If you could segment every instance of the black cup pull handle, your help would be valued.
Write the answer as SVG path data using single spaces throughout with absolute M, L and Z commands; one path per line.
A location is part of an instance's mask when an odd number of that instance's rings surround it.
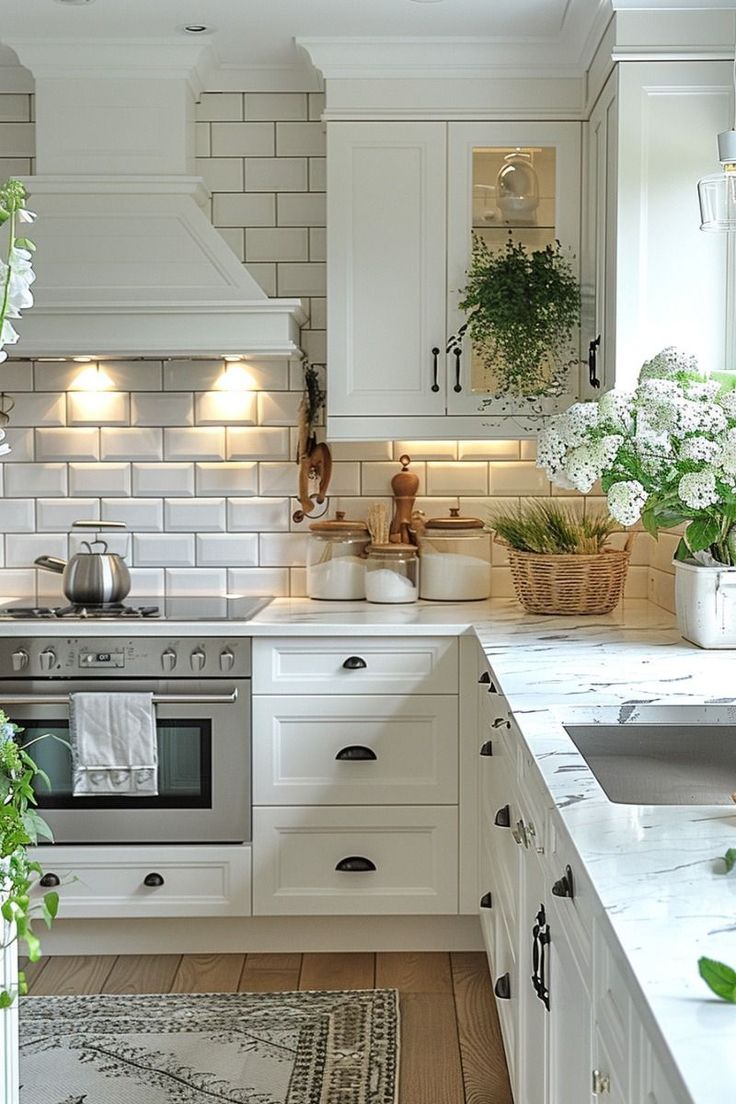
M 486 671 L 481 674 L 478 680 L 478 684 L 490 684 L 491 680 L 490 672 Z
M 376 761 L 378 757 L 372 749 L 362 745 L 349 745 L 338 751 L 335 757 L 336 761 Z
M 495 995 L 500 999 L 507 1000 L 511 998 L 511 992 L 510 977 L 509 973 L 505 973 L 497 978 L 494 988 Z
M 439 392 L 440 388 L 438 381 L 438 368 L 440 349 L 436 346 L 431 349 L 433 360 L 433 382 L 430 390 L 435 393 Z
M 589 342 L 588 351 L 589 385 L 596 389 L 600 389 L 600 380 L 597 373 L 597 355 L 601 340 L 600 333 L 597 337 Z
M 58 887 L 61 883 L 59 876 L 52 872 L 48 872 L 41 877 L 39 881 L 39 885 L 44 888 L 51 888 Z
M 507 804 L 499 809 L 496 814 L 494 820 L 494 825 L 505 828 L 509 828 L 511 823 L 510 810 L 510 806 Z
M 487 891 L 481 898 L 479 902 L 480 908 L 487 909 L 492 909 L 493 905 L 492 899 L 492 895 L 490 891 Z
M 462 390 L 462 386 L 460 382 L 462 349 L 460 346 L 455 346 L 453 350 L 453 354 L 455 358 L 455 383 L 453 389 L 455 393 L 460 393 Z
M 362 657 L 356 656 L 349 656 L 342 664 L 343 668 L 349 670 L 358 670 L 367 668 L 367 663 Z
M 164 877 L 158 872 L 151 872 L 144 877 L 144 885 L 151 888 L 158 888 L 164 885 L 165 883 Z
M 493 742 L 489 740 L 483 743 L 480 749 L 480 753 L 479 754 L 483 757 L 493 757 Z
M 574 876 L 571 867 L 567 864 L 563 876 L 552 884 L 552 895 L 574 899 Z
M 360 856 L 349 856 L 339 861 L 336 865 L 335 870 L 339 872 L 367 872 L 376 871 L 376 866 L 371 860 Z

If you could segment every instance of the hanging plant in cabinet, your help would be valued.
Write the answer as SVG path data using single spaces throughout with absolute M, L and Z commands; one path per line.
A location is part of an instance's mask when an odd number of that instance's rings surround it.
M 557 241 L 541 249 L 529 250 L 510 236 L 503 250 L 494 253 L 479 235 L 474 235 L 471 263 L 460 306 L 469 316 L 458 332 L 457 342 L 468 332 L 475 354 L 482 362 L 489 403 L 507 397 L 529 401 L 558 397 L 564 393 L 570 370 L 579 364 L 578 339 L 581 297 L 572 257 Z

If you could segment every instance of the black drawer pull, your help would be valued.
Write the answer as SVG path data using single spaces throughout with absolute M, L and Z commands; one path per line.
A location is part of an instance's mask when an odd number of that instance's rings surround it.
M 491 680 L 490 672 L 484 671 L 478 680 L 479 684 L 490 684 Z
M 356 656 L 350 656 L 342 664 L 343 668 L 349 670 L 358 670 L 367 668 L 367 663 L 362 657 Z
M 58 887 L 61 883 L 59 876 L 52 872 L 48 872 L 41 877 L 39 881 L 39 885 L 44 888 L 51 888 Z
M 510 977 L 509 973 L 505 973 L 497 979 L 494 988 L 494 992 L 497 998 L 506 1000 L 511 998 L 511 992 Z
M 492 909 L 493 906 L 492 901 L 492 895 L 490 891 L 487 891 L 481 898 L 479 904 L 480 908 L 487 909 Z
M 491 757 L 493 754 L 493 743 L 490 739 L 481 746 L 480 751 L 480 755 L 483 757 Z
M 600 388 L 600 380 L 597 373 L 597 355 L 601 342 L 601 336 L 600 333 L 597 337 L 589 342 L 588 351 L 589 386 L 597 389 Z
M 453 350 L 453 354 L 455 358 L 455 383 L 452 390 L 456 393 L 460 393 L 462 390 L 462 386 L 460 382 L 462 349 L 457 345 Z
M 364 857 L 356 856 L 349 856 L 339 861 L 336 865 L 335 870 L 339 872 L 367 872 L 376 871 L 376 866 L 371 860 Z
M 574 899 L 574 876 L 571 868 L 568 864 L 565 869 L 565 872 L 561 878 L 553 883 L 552 890 L 553 895 L 560 897 L 564 897 Z
M 439 348 L 435 346 L 431 349 L 433 360 L 433 382 L 430 390 L 435 393 L 439 392 L 440 388 L 438 381 L 438 360 L 440 352 Z
M 163 886 L 165 883 L 164 877 L 158 872 L 151 872 L 145 876 L 143 884 L 148 887 L 153 888 L 157 888 Z
M 337 752 L 335 759 L 339 761 L 376 761 L 378 757 L 372 749 L 361 745 L 350 745 L 343 748 Z
M 494 825 L 505 828 L 509 828 L 511 823 L 510 806 L 507 804 L 499 809 L 496 814 L 494 820 Z

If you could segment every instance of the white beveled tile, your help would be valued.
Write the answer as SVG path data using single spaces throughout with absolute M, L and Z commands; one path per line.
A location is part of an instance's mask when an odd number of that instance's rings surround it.
M 179 531 L 198 532 L 205 531 L 224 532 L 226 527 L 225 498 L 191 498 L 177 499 L 165 499 L 164 506 L 165 530 L 170 531 Z
M 374 441 L 372 442 L 335 442 L 330 445 L 333 461 L 390 461 L 392 457 L 392 441 Z
M 308 116 L 307 99 L 307 94 L 303 92 L 247 92 L 244 99 L 245 109 L 245 118 L 249 120 L 275 121 L 286 120 L 307 120 Z
M 224 369 L 224 361 L 220 359 L 195 359 L 175 359 L 165 362 L 163 369 L 163 386 L 166 391 L 192 392 L 210 389 L 215 385 L 215 381 L 220 378 Z
M 26 569 L 0 569 L 0 603 L 16 598 L 29 599 L 35 602 L 37 569 L 33 568 Z
M 99 500 L 92 498 L 88 499 L 52 498 L 38 498 L 37 503 L 37 530 L 47 532 L 63 532 L 71 529 L 75 520 L 95 520 L 100 517 Z
M 100 460 L 161 460 L 163 453 L 163 432 L 161 428 L 145 427 L 124 428 L 102 428 L 100 432 Z
M 228 570 L 228 593 L 232 596 L 249 596 L 270 595 L 274 597 L 289 597 L 289 576 L 288 569 L 282 568 L 235 568 Z
M 298 471 L 296 465 L 292 463 L 275 463 L 263 462 L 258 465 L 259 491 L 261 496 L 280 495 L 293 495 L 297 493 Z
M 164 454 L 166 459 L 171 461 L 192 460 L 225 460 L 225 430 L 221 427 L 198 427 L 196 428 L 164 428 Z
M 125 523 L 129 531 L 140 531 L 159 532 L 163 530 L 163 504 L 160 499 L 118 498 L 102 498 L 101 503 L 101 517 L 106 520 L 121 521 Z
M 131 423 L 135 426 L 192 426 L 194 418 L 193 397 L 192 393 L 169 392 L 141 392 L 131 394 Z
M 10 446 L 11 451 L 3 456 L 2 464 L 34 461 L 34 430 L 30 428 L 20 428 L 6 427 L 4 431 L 4 437 L 0 439 Z
M 225 568 L 174 568 L 165 570 L 165 578 L 166 594 L 170 596 L 224 596 L 227 592 L 227 572 Z
M 628 599 L 643 599 L 647 598 L 649 585 L 649 567 L 637 565 L 633 565 L 628 568 L 625 586 L 624 597 Z
M 197 463 L 196 468 L 196 484 L 197 494 L 204 496 L 216 495 L 245 497 L 258 494 L 258 467 L 257 463 L 241 462 L 230 462 L 226 463 Z
M 30 392 L 34 390 L 33 378 L 34 374 L 33 360 L 10 359 L 3 362 L 2 377 L 2 386 L 5 393 L 14 396 L 18 391 Z
M 238 428 L 232 427 L 227 429 L 227 456 L 229 460 L 266 459 L 269 460 L 288 459 L 290 451 L 289 434 L 287 427 L 268 427 Z
M 243 116 L 243 94 L 238 92 L 224 92 L 210 93 L 204 92 L 196 106 L 196 120 L 201 121 L 226 121 L 241 120 Z
M 211 127 L 211 156 L 216 157 L 247 157 L 252 158 L 269 157 L 274 153 L 275 145 L 274 125 L 270 122 L 212 122 Z M 274 190 L 267 188 L 254 189 L 261 191 Z
M 67 465 L 62 463 L 19 463 L 6 467 L 5 472 L 5 494 L 9 497 L 64 497 L 67 493 Z
M 260 425 L 269 426 L 289 426 L 296 425 L 298 408 L 301 401 L 301 392 L 285 391 L 283 392 L 261 392 L 258 396 L 258 421 Z
M 68 543 L 66 534 L 8 534 L 5 538 L 5 566 L 10 567 L 32 567 L 36 558 L 44 555 L 48 555 L 65 559 L 68 551 Z
M 549 481 L 544 472 L 532 462 L 523 461 L 515 462 L 491 461 L 489 465 L 490 477 L 490 495 L 502 495 L 506 496 L 521 495 L 546 495 L 549 491 Z
M 413 461 L 431 460 L 440 461 L 457 459 L 457 442 L 451 440 L 423 441 L 394 441 L 393 446 L 393 459 L 397 462 L 402 455 L 409 455 Z
M 289 572 L 290 578 L 290 597 L 307 597 L 306 576 L 306 570 L 301 566 L 296 568 L 291 568 Z
M 238 566 L 249 567 L 258 565 L 258 537 L 254 534 L 228 533 L 229 534 L 196 535 L 196 561 L 198 566 Z
M 36 568 L 36 601 L 39 606 L 55 607 L 68 605 L 68 599 L 64 593 L 62 576 Z
M 303 566 L 306 561 L 307 538 L 305 533 L 266 533 L 260 535 L 260 564 L 265 567 L 294 567 Z
M 195 560 L 194 534 L 176 534 L 142 533 L 133 535 L 133 563 L 138 567 L 194 566 Z
M 69 425 L 120 426 L 127 426 L 129 422 L 129 393 L 117 391 L 81 392 L 70 392 L 67 397 L 67 421 Z
M 276 498 L 228 498 L 227 503 L 227 530 L 232 531 L 248 531 L 252 532 L 275 531 L 286 531 L 289 527 L 289 501 L 286 497 Z
M 472 441 L 458 441 L 458 459 L 462 461 L 471 460 L 518 460 L 520 453 L 520 442 L 516 440 L 476 440 Z
M 402 470 L 400 465 L 396 463 L 367 462 L 362 464 L 362 494 L 370 496 L 376 495 L 381 497 L 392 495 L 391 479 Z M 426 463 L 421 461 L 410 465 L 410 470 L 419 477 L 418 495 L 425 495 L 425 485 Z
M 306 157 L 251 156 L 248 152 L 245 163 L 245 191 L 262 193 L 299 192 L 306 191 L 308 182 Z M 250 124 L 258 126 L 267 124 Z M 239 124 L 229 124 L 234 126 Z
M 488 466 L 486 462 L 467 462 L 431 462 L 427 464 L 427 494 L 432 496 L 453 495 L 485 495 L 488 491 Z
M 535 439 L 523 439 L 519 442 L 520 446 L 520 458 L 523 460 L 537 460 L 537 443 Z
M 31 499 L 5 499 L 0 510 L 0 532 L 9 533 L 30 533 L 35 531 L 35 501 Z
M 214 425 L 219 426 L 233 424 L 255 426 L 257 418 L 257 406 L 255 393 L 244 391 L 211 390 L 199 393 L 195 396 L 195 415 L 198 426 Z
M 69 467 L 69 493 L 73 496 L 125 496 L 131 494 L 131 474 L 130 465 L 126 463 L 99 463 L 95 464 L 71 463 Z
M 129 602 L 133 603 L 142 598 L 160 598 L 164 593 L 165 582 L 164 569 L 158 568 L 150 568 L 130 567 L 131 587 Z
M 40 461 L 93 461 L 99 459 L 99 430 L 95 428 L 40 428 L 35 431 L 36 458 Z
M 132 463 L 132 491 L 134 496 L 158 497 L 162 498 L 168 495 L 187 496 L 194 496 L 194 465 L 190 463 Z
M 14 394 L 15 405 L 12 411 L 12 422 L 15 427 L 62 426 L 66 424 L 66 403 L 64 394 L 51 392 L 31 392 Z

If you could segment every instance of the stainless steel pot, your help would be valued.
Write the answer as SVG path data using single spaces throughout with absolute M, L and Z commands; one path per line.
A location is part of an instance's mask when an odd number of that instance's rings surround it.
M 109 552 L 107 542 L 99 537 L 89 542 L 83 541 L 81 551 L 72 556 L 68 562 L 54 556 L 40 556 L 34 562 L 38 567 L 63 576 L 62 585 L 65 596 L 73 604 L 96 606 L 123 602 L 130 590 L 131 582 L 129 571 L 124 559 L 116 553 Z M 75 528 L 125 528 L 124 523 L 99 522 L 74 523 Z M 102 546 L 96 551 L 95 546 Z

